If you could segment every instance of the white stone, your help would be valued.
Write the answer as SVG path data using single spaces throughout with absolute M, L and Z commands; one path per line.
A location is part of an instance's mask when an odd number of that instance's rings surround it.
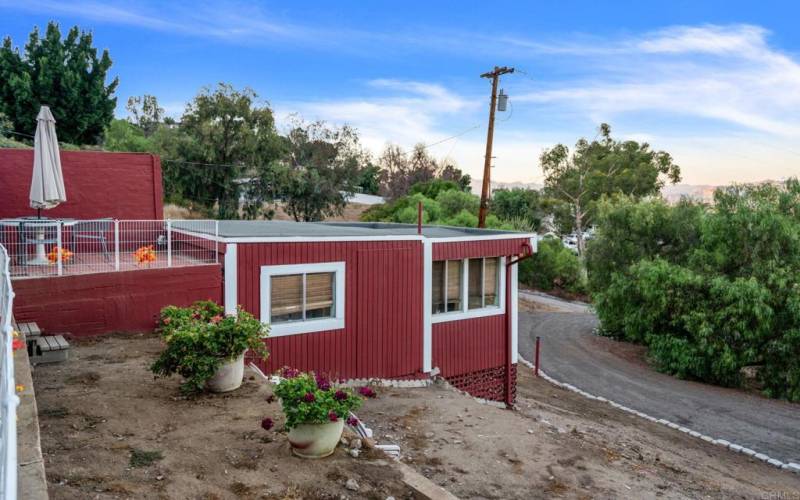
M 742 452 L 743 448 L 741 445 L 735 444 L 730 444 L 728 448 L 736 452 Z
M 752 456 L 756 455 L 756 453 L 755 451 L 748 448 L 742 448 L 741 453 L 742 453 L 748 456 Z
M 700 433 L 692 430 L 690 430 L 688 434 L 694 437 L 698 438 L 702 436 Z
M 722 446 L 727 448 L 731 446 L 731 443 L 726 440 L 721 439 L 717 439 L 716 441 L 715 439 L 715 444 Z
M 754 458 L 759 459 L 757 460 L 767 461 L 771 458 L 770 457 L 762 453 L 756 453 L 754 456 Z
M 781 468 L 784 465 L 783 462 L 773 458 L 771 458 L 766 461 L 771 465 Z
M 353 479 L 351 478 L 346 481 L 345 487 L 349 490 L 353 491 L 357 491 L 359 490 L 359 486 L 357 482 Z
M 790 463 L 787 464 L 789 470 L 790 470 L 796 473 L 800 473 L 800 464 L 790 462 Z

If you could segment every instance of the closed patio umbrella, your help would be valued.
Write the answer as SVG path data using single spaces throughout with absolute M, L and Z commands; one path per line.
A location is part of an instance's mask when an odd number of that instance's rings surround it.
M 66 201 L 66 195 L 63 180 L 58 143 L 55 128 L 55 120 L 48 106 L 42 106 L 37 117 L 37 125 L 34 143 L 34 159 L 32 181 L 30 192 L 30 206 L 39 210 L 53 208 L 62 202 Z

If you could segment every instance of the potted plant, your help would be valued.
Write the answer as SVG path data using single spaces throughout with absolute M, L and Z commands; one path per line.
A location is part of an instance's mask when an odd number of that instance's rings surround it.
M 268 354 L 263 339 L 267 336 L 268 328 L 246 311 L 238 309 L 235 315 L 224 315 L 224 308 L 212 301 L 199 301 L 186 308 L 169 306 L 162 309 L 157 328 L 167 346 L 150 368 L 156 376 L 170 376 L 177 373 L 185 378 L 181 388 L 186 393 L 196 392 L 207 388 L 213 392 L 227 392 L 237 388 L 242 384 L 244 369 L 244 354 L 248 349 L 265 359 Z
M 305 458 L 323 458 L 332 454 L 340 440 L 345 421 L 351 419 L 350 412 L 361 406 L 363 400 L 349 389 L 342 387 L 336 387 L 324 377 L 317 376 L 312 372 L 305 373 L 290 369 L 284 369 L 281 373 L 282 378 L 275 388 L 274 393 L 280 400 L 286 419 L 285 426 L 289 431 L 288 438 L 294 455 Z

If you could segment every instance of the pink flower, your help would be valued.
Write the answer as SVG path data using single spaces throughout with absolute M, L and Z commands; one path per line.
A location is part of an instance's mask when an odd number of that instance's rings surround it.
M 356 427 L 358 425 L 359 421 L 356 417 L 352 416 L 349 416 L 346 421 L 347 425 L 352 427 Z
M 341 390 L 337 390 L 334 395 L 335 399 L 340 401 L 348 399 L 348 395 L 345 391 Z
M 281 376 L 288 379 L 295 378 L 300 375 L 300 371 L 296 369 L 291 368 L 287 366 L 288 367 L 283 367 L 280 371 Z
M 375 391 L 371 388 L 367 386 L 364 386 L 359 388 L 359 394 L 360 394 L 365 397 L 370 398 L 375 398 L 377 395 Z
M 303 400 L 306 402 L 310 403 L 315 401 L 316 398 L 315 397 L 314 393 L 310 392 L 308 392 L 303 396 Z
M 171 321 L 171 318 L 167 317 L 163 319 L 163 324 L 165 325 L 169 325 Z
M 331 422 L 335 422 L 338 421 L 338 416 L 335 412 L 331 410 L 328 415 L 328 417 Z
M 215 324 L 219 323 L 222 319 L 223 319 L 221 315 L 215 315 L 210 319 L 210 323 Z
M 261 427 L 265 430 L 269 431 L 274 426 L 274 422 L 269 417 L 265 418 L 261 421 Z

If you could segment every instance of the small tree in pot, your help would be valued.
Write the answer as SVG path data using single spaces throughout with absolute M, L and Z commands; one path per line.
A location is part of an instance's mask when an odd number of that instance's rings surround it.
M 362 405 L 362 399 L 347 388 L 334 386 L 325 377 L 317 376 L 313 373 L 304 373 L 291 369 L 284 369 L 281 373 L 283 378 L 274 389 L 275 395 L 280 398 L 283 411 L 286 417 L 286 427 L 289 431 L 288 438 L 294 454 L 304 458 L 322 458 L 332 454 L 341 437 L 345 421 L 349 419 L 349 413 Z
M 181 391 L 188 393 L 200 391 L 207 388 L 215 392 L 226 392 L 238 388 L 243 381 L 244 354 L 248 349 L 264 359 L 268 356 L 263 340 L 268 334 L 268 328 L 246 311 L 238 309 L 236 315 L 224 315 L 223 307 L 211 301 L 199 301 L 186 308 L 169 306 L 162 309 L 158 324 L 158 330 L 166 344 L 165 349 L 150 368 L 156 376 L 170 376 L 177 373 L 185 378 Z

